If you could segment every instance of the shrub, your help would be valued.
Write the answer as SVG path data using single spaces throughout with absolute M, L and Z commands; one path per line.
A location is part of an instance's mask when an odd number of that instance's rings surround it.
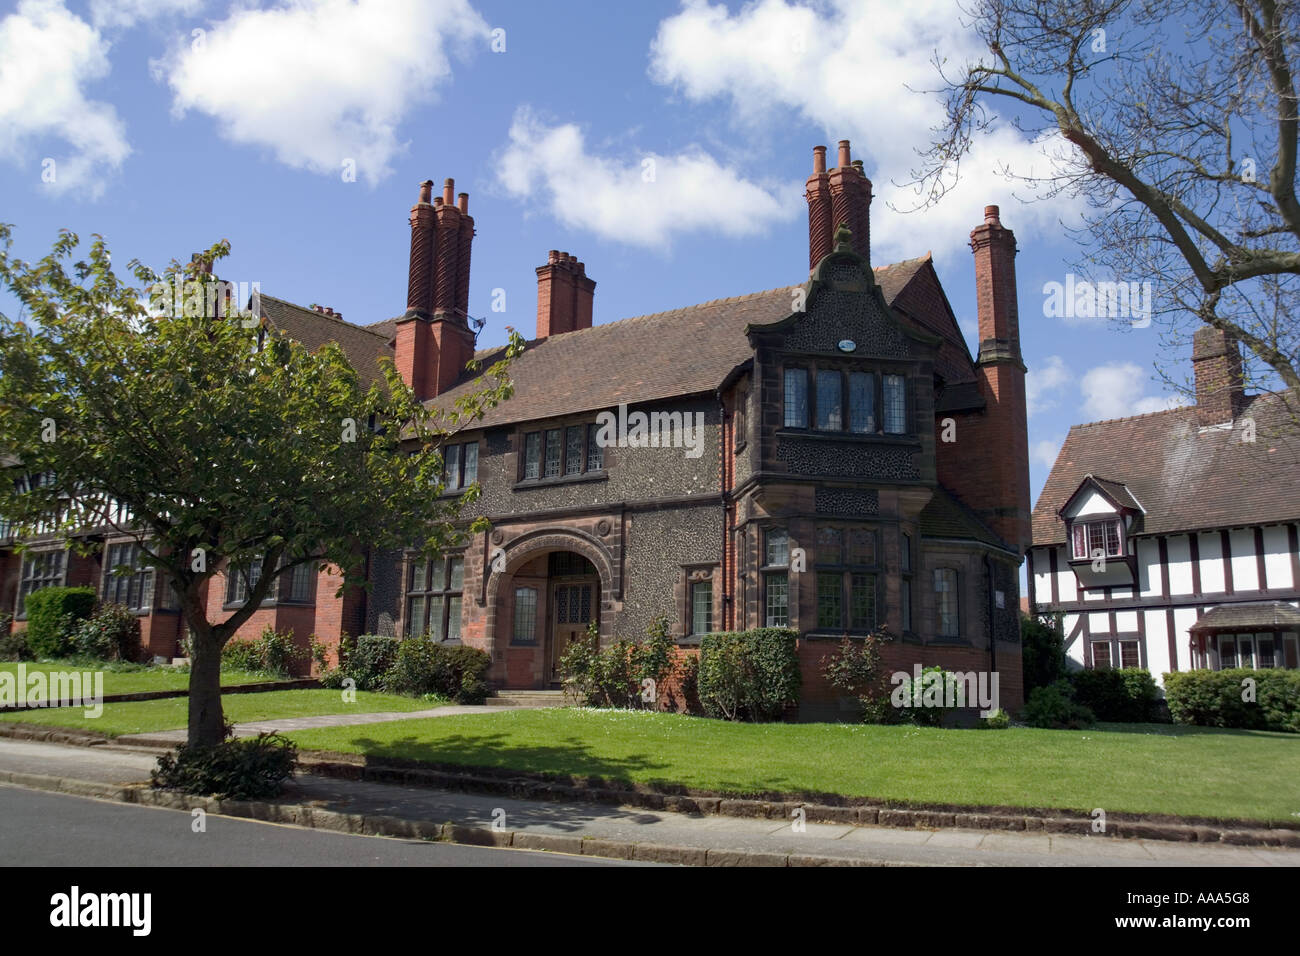
M 440 674 L 439 646 L 429 637 L 411 637 L 400 642 L 394 662 L 384 676 L 382 683 L 383 689 L 389 692 L 414 696 L 435 693 L 445 683 Z
M 835 651 L 821 659 L 822 674 L 833 687 L 857 699 L 863 720 L 869 723 L 890 723 L 897 715 L 889 703 L 889 698 L 880 668 L 879 643 L 887 638 L 882 630 L 858 641 L 844 637 Z
M 13 661 L 32 660 L 32 655 L 27 640 L 27 635 L 24 631 L 6 633 L 0 637 L 0 660 Z
M 167 753 L 158 758 L 158 766 L 151 773 L 151 786 L 156 789 L 170 789 L 192 794 L 209 795 L 227 799 L 251 800 L 275 797 L 282 791 L 284 782 L 293 774 L 297 759 L 297 748 L 287 737 L 272 733 L 261 733 L 256 738 L 228 739 L 212 747 L 196 748 L 181 744 L 174 754 Z
M 262 673 L 279 678 L 290 678 L 295 665 L 305 662 L 307 652 L 295 645 L 292 630 L 282 634 L 267 626 L 256 640 L 231 640 L 222 651 L 222 668 Z
M 1070 675 L 1069 680 L 1073 688 L 1074 699 L 1094 712 L 1097 720 L 1112 722 L 1145 722 L 1153 718 L 1158 698 L 1156 684 L 1149 671 L 1142 668 L 1102 669 L 1081 670 Z
M 281 634 L 270 627 L 266 627 L 258 641 L 262 665 L 260 669 L 266 673 L 285 678 L 290 677 L 296 665 L 305 662 L 306 652 L 295 645 L 292 630 Z
M 95 589 L 88 587 L 48 587 L 31 593 L 26 600 L 28 645 L 33 655 L 39 659 L 67 656 L 72 650 L 72 635 L 77 624 L 91 615 L 95 602 Z
M 492 660 L 484 650 L 463 646 L 442 647 L 446 672 L 449 678 L 447 687 L 440 692 L 442 696 L 450 697 L 460 704 L 482 704 L 491 691 L 486 679 Z
M 221 657 L 223 669 L 253 672 L 262 671 L 262 659 L 260 651 L 255 641 L 241 640 L 230 640 L 222 651 Z
M 676 646 L 670 635 L 667 619 L 659 616 L 648 628 L 647 639 L 639 642 L 619 638 L 604 648 L 600 647 L 597 626 L 592 622 L 585 637 L 572 641 L 561 656 L 560 667 L 567 693 L 585 705 L 623 708 L 658 707 L 660 687 L 678 671 Z
M 1035 688 L 1029 695 L 1022 716 L 1023 721 L 1033 727 L 1057 729 L 1081 729 L 1090 725 L 1096 720 L 1091 710 L 1073 699 L 1071 686 L 1067 680 L 1060 680 L 1046 686 Z
M 357 638 L 355 647 L 348 656 L 344 674 L 356 680 L 356 688 L 360 690 L 378 690 L 382 689 L 386 675 L 396 661 L 401 641 L 395 637 L 372 635 L 363 635 Z
M 1047 618 L 1021 615 L 1022 660 L 1024 688 L 1027 694 L 1037 687 L 1046 686 L 1066 676 L 1063 624 L 1061 615 L 1057 614 Z
M 464 704 L 482 703 L 490 691 L 485 679 L 491 659 L 484 651 L 460 645 L 442 645 L 426 637 L 400 640 L 394 662 L 384 674 L 379 686 L 389 692 L 421 697 L 430 695 Z
M 79 623 L 72 635 L 72 649 L 78 655 L 103 660 L 137 661 L 141 652 L 141 632 L 139 618 L 124 606 L 119 604 L 106 604 L 97 609 L 92 616 Z
M 764 628 L 741 632 L 722 632 L 706 635 L 702 640 L 697 689 L 706 714 L 731 720 L 773 720 L 779 718 L 787 707 L 798 703 L 801 678 L 797 654 L 797 631 L 781 628 Z
M 1253 670 L 1246 667 L 1216 671 L 1200 670 L 1164 674 L 1165 695 L 1172 719 L 1178 723 L 1241 729 L 1262 729 L 1300 733 L 1300 671 L 1284 669 Z
M 999 708 L 989 713 L 983 720 L 982 726 L 988 729 L 1007 729 L 1010 724 L 1010 718 L 1008 714 L 1005 710 Z
M 901 718 L 920 726 L 942 726 L 950 713 L 956 709 L 967 706 L 964 687 L 954 673 L 936 665 L 922 669 L 920 680 L 906 675 L 900 684 L 895 687 L 890 697 L 891 704 Z

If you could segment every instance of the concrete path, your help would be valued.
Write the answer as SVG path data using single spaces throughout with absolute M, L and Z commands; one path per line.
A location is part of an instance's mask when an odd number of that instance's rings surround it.
M 491 714 L 511 711 L 519 708 L 508 706 L 462 705 L 445 705 L 439 707 L 415 711 L 325 715 L 267 720 L 236 724 L 235 729 L 236 736 L 249 737 L 264 732 L 287 732 L 322 727 L 347 726 L 404 720 L 472 714 Z M 186 740 L 187 731 L 182 729 L 121 736 L 115 739 L 122 745 L 150 745 L 155 742 L 172 744 Z
M 518 836 L 548 837 L 552 848 L 562 848 L 567 837 L 576 852 L 585 852 L 584 841 L 596 840 L 723 852 L 736 851 L 771 855 L 774 860 L 796 855 L 848 863 L 911 865 L 1158 866 L 1300 866 L 1300 850 L 1035 833 L 953 829 L 929 830 L 808 823 L 802 831 L 775 820 L 688 815 L 584 803 L 535 801 L 303 775 L 297 777 L 282 802 L 350 814 L 486 828 L 495 824 L 515 834 L 514 846 L 524 845 Z M 14 773 L 124 784 L 146 781 L 154 756 L 113 746 L 77 747 L 0 739 L 0 780 L 15 781 Z

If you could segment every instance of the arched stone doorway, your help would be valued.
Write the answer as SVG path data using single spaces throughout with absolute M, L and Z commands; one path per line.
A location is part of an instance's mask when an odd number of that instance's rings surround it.
M 608 634 L 614 609 L 611 590 L 613 574 L 609 555 L 601 543 L 579 532 L 564 531 L 529 535 L 508 543 L 489 580 L 486 597 L 486 648 L 494 660 L 490 676 L 495 685 L 506 689 L 559 688 L 561 679 L 558 663 L 568 643 L 585 635 L 590 624 L 595 623 L 603 640 Z

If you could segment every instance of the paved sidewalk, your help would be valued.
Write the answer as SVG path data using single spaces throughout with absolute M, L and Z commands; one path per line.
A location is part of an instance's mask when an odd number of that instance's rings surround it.
M 300 775 L 280 802 L 359 817 L 469 827 L 464 840 L 474 843 L 498 823 L 513 846 L 533 846 L 587 853 L 593 841 L 682 851 L 680 857 L 687 860 L 726 858 L 728 853 L 765 854 L 765 860 L 782 865 L 797 858 L 825 863 L 917 865 L 1144 866 L 1300 866 L 1300 850 L 1036 833 L 949 829 L 931 830 L 807 823 L 804 832 L 795 832 L 790 824 L 771 820 L 688 815 L 573 802 L 531 801 L 305 775 Z M 0 782 L 24 782 L 14 774 L 63 778 L 61 782 L 89 781 L 123 785 L 145 782 L 155 759 L 149 754 L 110 746 L 78 747 L 0 739 Z M 739 862 L 762 862 L 758 857 L 740 858 Z
M 472 714 L 492 714 L 520 709 L 512 706 L 464 705 L 444 705 L 426 710 L 350 714 L 346 713 L 305 717 L 275 719 L 237 724 L 234 729 L 237 736 L 246 737 L 265 732 L 287 732 L 322 727 L 347 726 L 404 720 Z M 148 745 L 156 741 L 169 744 L 186 741 L 187 731 L 182 729 L 119 736 L 117 743 L 128 745 Z

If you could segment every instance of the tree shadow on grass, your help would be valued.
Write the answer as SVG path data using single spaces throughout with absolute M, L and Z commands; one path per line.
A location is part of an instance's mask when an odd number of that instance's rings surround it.
M 508 732 L 483 735 L 441 735 L 433 739 L 413 735 L 381 741 L 361 735 L 350 738 L 347 743 L 362 754 L 367 764 L 417 764 L 433 766 L 542 773 L 559 777 L 583 777 L 597 781 L 620 782 L 629 785 L 656 770 L 667 770 L 668 764 L 656 761 L 647 755 L 616 757 L 595 754 L 587 742 L 576 736 L 559 737 L 544 744 L 522 744 Z

